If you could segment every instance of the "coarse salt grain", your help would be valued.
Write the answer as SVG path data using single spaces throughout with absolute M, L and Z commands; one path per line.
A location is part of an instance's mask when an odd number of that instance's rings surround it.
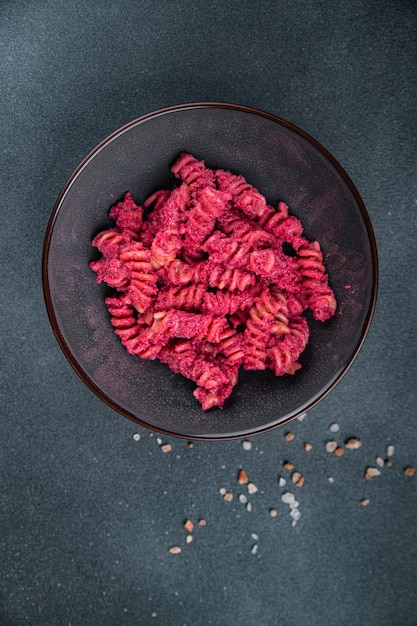
M 293 470 L 294 468 L 294 466 L 291 462 L 287 461 L 285 463 L 284 461 L 283 467 L 288 470 Z
M 330 476 L 329 478 L 328 476 L 328 481 L 333 484 L 334 482 L 334 478 Z
M 190 534 L 189 533 L 186 537 L 186 543 L 188 544 L 192 542 L 193 540 L 193 536 Z
M 389 444 L 386 449 L 386 453 L 389 457 L 393 455 L 395 450 L 395 449 L 394 445 L 390 444 Z
M 253 483 L 248 483 L 247 485 L 247 489 L 249 494 L 253 494 L 257 492 L 258 490 L 257 486 Z
M 297 471 L 294 471 L 291 476 L 291 479 L 293 483 L 297 483 L 297 481 L 301 478 L 301 474 Z
M 187 445 L 188 445 L 188 448 L 192 449 L 194 447 L 194 443 L 190 441 Z
M 226 492 L 224 495 L 224 500 L 231 502 L 233 499 L 233 493 L 229 492 Z
M 161 448 L 162 452 L 167 453 L 171 451 L 172 449 L 172 448 L 171 444 L 165 444 L 161 446 Z
M 194 526 L 193 522 L 189 519 L 187 519 L 184 523 L 184 528 L 190 533 L 193 531 L 194 527 Z
M 295 483 L 297 487 L 301 488 L 303 486 L 304 482 L 304 478 L 305 477 L 301 476 L 300 477 L 296 483 Z
M 338 423 L 335 422 L 331 424 L 330 423 L 329 430 L 332 432 L 338 432 L 340 429 L 340 427 Z
M 300 519 L 301 515 L 301 514 L 298 508 L 295 508 L 290 511 L 290 514 L 293 519 L 293 520 L 297 521 Z
M 283 503 L 290 504 L 290 503 L 295 501 L 295 497 L 293 493 L 287 491 L 281 495 L 281 499 Z
M 241 504 L 246 504 L 247 502 L 247 496 L 244 494 L 239 494 L 239 502 L 243 503 Z
M 410 477 L 414 475 L 415 473 L 415 468 L 411 466 L 408 466 L 403 469 L 405 475 Z
M 382 473 L 377 468 L 370 466 L 369 465 L 366 469 L 365 474 L 365 478 L 368 480 L 380 475 Z
M 256 541 L 259 540 L 259 536 L 255 533 L 252 533 L 251 538 Z
M 379 467 L 383 467 L 384 465 L 384 460 L 381 458 L 383 457 L 377 456 L 375 460 L 376 463 Z
M 293 440 L 295 436 L 294 433 L 290 432 L 287 432 L 284 437 L 287 442 L 288 440 L 288 442 Z
M 200 518 L 198 522 L 199 525 L 201 526 L 205 526 L 206 524 L 206 520 L 204 518 Z
M 159 438 L 159 436 L 156 440 L 159 446 L 160 444 L 161 446 L 162 442 L 161 438 Z
M 253 511 L 252 510 L 252 504 L 251 502 L 247 502 L 246 506 L 246 510 L 249 512 Z
M 179 554 L 181 552 L 181 548 L 178 546 L 172 546 L 169 550 L 170 553 L 173 554 Z
M 269 513 L 270 517 L 276 517 L 278 513 L 276 509 L 275 508 L 271 508 L 270 510 L 269 508 Z
M 248 477 L 245 471 L 246 470 L 241 469 L 238 474 L 237 480 L 239 484 L 246 484 L 248 481 Z
M 360 500 L 360 504 L 363 506 L 367 506 L 369 503 L 369 499 L 365 498 L 364 498 Z
M 251 553 L 255 555 L 257 553 L 258 549 L 258 545 L 256 544 L 255 544 L 252 546 Z
M 226 493 L 226 489 L 223 487 L 222 486 L 219 490 L 220 495 L 224 496 Z
M 251 450 L 252 446 L 252 443 L 250 441 L 246 440 L 245 439 L 242 443 L 242 448 L 246 451 L 247 451 Z
M 307 413 L 305 412 L 301 414 L 297 417 L 298 422 L 299 421 L 302 422 L 305 418 L 307 415 Z
M 304 444 L 304 448 L 306 451 L 310 451 L 312 448 L 312 444 L 308 442 L 305 442 Z
M 140 434 L 136 433 L 132 435 L 134 436 L 133 437 L 134 441 L 139 441 L 140 439 Z
M 360 439 L 354 437 L 350 437 L 345 443 L 345 447 L 348 449 L 357 449 L 361 447 L 362 443 Z
M 336 441 L 330 440 L 331 441 L 327 441 L 325 445 L 325 448 L 328 453 L 333 453 L 336 449 L 338 447 Z
M 282 487 L 286 485 L 286 480 L 282 477 L 280 477 L 278 481 L 279 486 Z

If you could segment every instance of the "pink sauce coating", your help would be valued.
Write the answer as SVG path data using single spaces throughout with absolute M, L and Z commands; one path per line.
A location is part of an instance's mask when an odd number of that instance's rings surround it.
M 105 282 L 116 290 L 106 301 L 114 330 L 129 353 L 164 362 L 174 371 L 194 381 L 197 385 L 194 394 L 204 410 L 223 406 L 237 382 L 239 367 L 249 370 L 271 369 L 277 376 L 295 373 L 301 366 L 298 360 L 309 339 L 309 330 L 304 311 L 310 309 L 315 319 L 324 322 L 336 313 L 336 301 L 328 280 L 319 243 L 305 238 L 301 221 L 289 214 L 287 205 L 280 201 L 276 209 L 268 205 L 264 197 L 241 176 L 225 171 L 206 168 L 204 162 L 187 153 L 182 153 L 171 169 L 180 184 L 173 190 L 160 190 L 146 200 L 143 207 L 136 205 L 130 193 L 109 210 L 115 226 L 100 233 L 91 242 L 103 256 L 89 265 L 97 275 L 97 282 Z

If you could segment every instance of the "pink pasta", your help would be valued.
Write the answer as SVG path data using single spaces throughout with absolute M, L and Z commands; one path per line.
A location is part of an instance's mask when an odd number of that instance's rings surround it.
M 171 169 L 180 184 L 172 190 L 158 190 L 146 200 L 143 207 L 136 205 L 130 193 L 109 210 L 115 226 L 98 234 L 91 242 L 101 254 L 100 259 L 90 264 L 99 282 L 104 282 L 114 289 L 114 294 L 105 300 L 115 332 L 128 352 L 141 358 L 158 359 L 196 384 L 194 395 L 204 410 L 223 407 L 237 383 L 239 370 L 272 370 L 276 376 L 291 375 L 301 368 L 300 359 L 309 339 L 309 328 L 305 312 L 310 310 L 314 318 L 324 322 L 335 314 L 336 300 L 328 281 L 319 242 L 306 239 L 300 220 L 289 214 L 287 205 L 280 201 L 276 209 L 269 205 L 263 195 L 240 176 L 224 170 L 212 170 L 191 154 L 182 153 Z

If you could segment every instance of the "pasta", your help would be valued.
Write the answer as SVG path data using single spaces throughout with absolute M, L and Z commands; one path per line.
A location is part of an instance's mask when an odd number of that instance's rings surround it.
M 182 153 L 171 168 L 178 185 L 172 190 L 158 190 L 146 199 L 142 207 L 137 205 L 129 192 L 109 211 L 115 225 L 98 234 L 92 242 L 102 256 L 90 264 L 99 282 L 104 282 L 114 289 L 114 294 L 105 300 L 114 330 L 127 351 L 142 358 L 158 359 L 196 384 L 194 395 L 204 410 L 224 406 L 238 380 L 238 370 L 272 370 L 276 376 L 292 375 L 302 367 L 299 360 L 309 340 L 309 327 L 305 313 L 308 309 L 315 319 L 324 322 L 335 314 L 337 303 L 328 281 L 320 244 L 305 237 L 301 222 L 290 214 L 286 204 L 280 201 L 276 209 L 269 205 L 263 195 L 241 176 L 221 169 L 213 170 L 189 153 Z

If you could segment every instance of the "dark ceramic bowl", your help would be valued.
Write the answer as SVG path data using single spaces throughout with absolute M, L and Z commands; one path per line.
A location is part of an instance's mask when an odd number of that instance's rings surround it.
M 308 410 L 326 395 L 342 377 L 354 360 L 366 336 L 375 306 L 377 286 L 377 252 L 370 220 L 360 196 L 344 170 L 326 150 L 304 132 L 276 116 L 249 107 L 219 103 L 194 103 L 159 110 L 137 119 L 110 135 L 87 156 L 70 178 L 58 198 L 47 229 L 43 259 L 43 282 L 47 309 L 54 332 L 67 359 L 85 383 L 104 401 L 121 414 L 144 426 L 167 434 L 197 439 L 222 439 L 256 434 L 281 425 Z M 181 151 L 191 152 L 209 167 L 227 169 L 245 176 L 275 207 L 278 200 L 286 201 L 292 213 L 302 220 L 307 238 L 320 240 L 331 284 L 338 302 L 338 313 L 325 324 L 310 320 L 311 338 L 301 360 L 303 367 L 293 376 L 275 377 L 271 371 L 255 372 L 241 371 L 239 381 L 225 407 L 204 412 L 191 393 L 195 385 L 157 361 L 144 360 L 128 354 L 113 331 L 104 301 L 108 287 L 96 284 L 96 277 L 88 263 L 97 256 L 90 243 L 94 234 L 110 225 L 108 209 L 129 190 L 139 204 L 153 191 L 171 184 L 170 168 Z

